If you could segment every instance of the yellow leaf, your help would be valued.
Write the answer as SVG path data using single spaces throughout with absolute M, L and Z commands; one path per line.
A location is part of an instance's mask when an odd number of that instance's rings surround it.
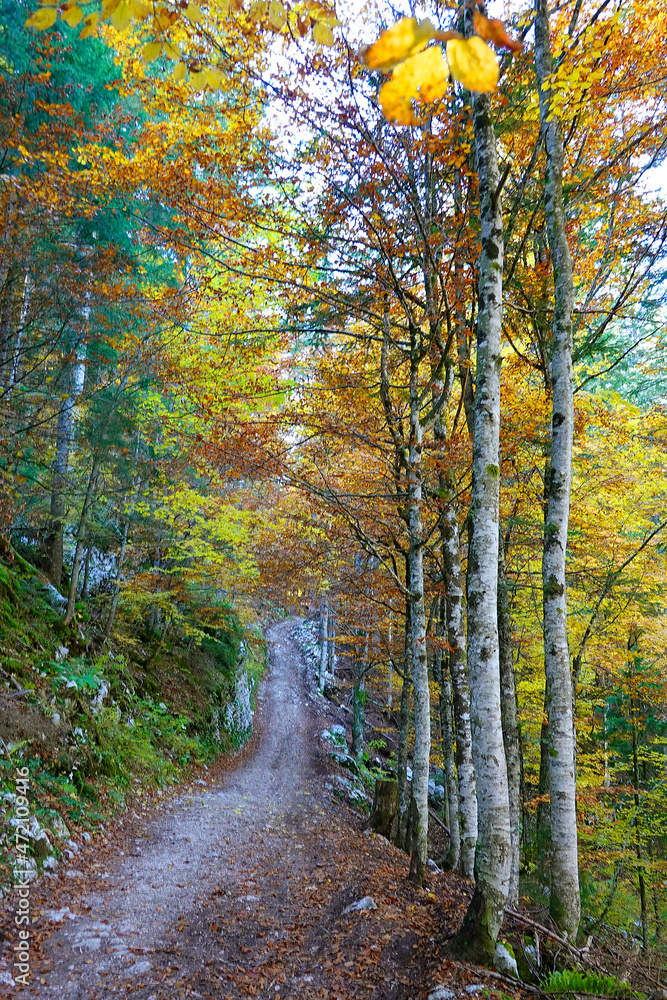
M 79 38 L 84 39 L 93 36 L 96 32 L 97 25 L 99 20 L 99 15 L 98 11 L 86 16 L 84 20 L 84 27 L 80 33 Z
M 268 11 L 270 23 L 276 30 L 280 30 L 284 24 L 286 20 L 287 13 L 282 3 L 277 0 L 272 0 L 269 4 Z
M 223 86 L 226 80 L 225 76 L 220 70 L 213 68 L 204 68 L 204 74 L 209 85 L 213 89 L 217 89 Z
M 164 43 L 164 48 L 163 50 L 166 57 L 172 60 L 177 61 L 181 61 L 181 52 L 175 45 L 168 41 Z
M 133 18 L 140 21 L 145 20 L 151 15 L 151 8 L 139 0 L 128 0 L 128 5 Z
M 149 63 L 153 62 L 160 56 L 162 49 L 162 45 L 160 41 L 155 41 L 147 44 L 144 48 L 142 53 L 144 62 Z
M 202 12 L 200 7 L 194 3 L 189 3 L 184 12 L 186 17 L 194 24 L 201 22 L 202 18 Z
M 182 80 L 186 77 L 187 73 L 187 68 L 184 62 L 180 61 L 176 66 L 173 72 L 173 77 L 177 82 Z
M 34 12 L 31 16 L 25 23 L 25 26 L 33 28 L 38 31 L 45 30 L 53 26 L 57 17 L 57 10 L 54 8 L 43 8 Z
M 211 5 L 214 7 L 224 15 L 228 14 L 229 6 L 229 0 L 210 0 Z
M 206 77 L 203 71 L 190 72 L 189 82 L 195 89 L 202 90 L 206 87 L 207 83 Z
M 121 1 L 113 12 L 110 19 L 112 24 L 117 31 L 122 32 L 131 24 L 132 16 L 127 0 L 121 0 Z
M 372 70 L 388 71 L 408 57 L 424 48 L 435 33 L 435 29 L 430 20 L 426 19 L 419 22 L 414 18 L 404 18 L 389 30 L 383 33 L 375 44 L 361 52 L 361 56 L 366 66 Z
M 419 99 L 425 103 L 433 102 L 445 94 L 449 81 L 448 68 L 440 47 L 435 46 L 413 56 L 404 61 L 394 69 L 391 79 L 384 84 L 380 91 L 379 100 L 385 117 L 402 125 L 408 125 L 414 122 L 412 99 Z
M 330 27 L 322 22 L 317 21 L 315 24 L 312 31 L 312 38 L 316 43 L 330 46 L 334 44 L 334 36 Z
M 83 20 L 83 12 L 78 6 L 73 6 L 61 12 L 61 18 L 69 27 L 74 28 Z
M 474 36 L 469 39 L 453 39 L 447 42 L 447 56 L 452 76 L 468 90 L 478 92 L 490 92 L 494 90 L 497 84 L 499 76 L 499 68 L 496 56 L 481 38 Z
M 268 11 L 268 0 L 259 0 L 251 5 L 248 15 L 251 21 L 256 22 L 262 19 Z

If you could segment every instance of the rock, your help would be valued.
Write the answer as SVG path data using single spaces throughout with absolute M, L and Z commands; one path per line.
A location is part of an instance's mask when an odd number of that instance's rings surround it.
M 67 906 L 59 910 L 44 910 L 44 916 L 50 921 L 60 923 L 66 919 L 73 920 L 76 918 L 76 914 L 73 914 Z
M 78 869 L 72 868 L 65 871 L 65 875 L 70 878 L 75 878 L 84 877 L 84 873 Z
M 33 854 L 38 863 L 44 862 L 53 852 L 53 848 L 45 830 L 40 825 L 34 817 L 31 824 L 30 834 L 32 841 L 32 846 Z
M 41 586 L 46 600 L 52 607 L 61 610 L 67 607 L 68 601 L 51 583 L 45 583 Z
M 465 987 L 465 992 L 471 996 L 476 994 L 484 990 L 485 988 L 484 984 L 470 984 Z
M 151 967 L 150 961 L 137 961 L 124 972 L 124 977 L 128 977 L 142 975 L 150 971 Z
M 343 916 L 355 912 L 369 912 L 377 909 L 377 905 L 372 897 L 366 896 L 345 908 L 340 915 Z
M 28 857 L 24 860 L 21 856 L 15 863 L 14 871 L 16 875 L 19 875 L 21 879 L 31 881 L 38 876 L 38 868 L 36 860 L 32 857 Z
M 15 986 L 15 982 L 10 973 L 6 971 L 0 971 L 0 985 L 5 985 L 11 987 Z
M 496 970 L 500 973 L 511 978 L 519 979 L 519 975 L 516 960 L 505 944 L 498 942 L 495 949 L 494 956 L 494 965 Z
M 428 1000 L 454 1000 L 456 994 L 451 990 L 439 984 L 428 996 Z
M 56 662 L 60 662 L 68 656 L 70 651 L 69 648 L 63 645 L 59 645 L 61 646 L 56 647 L 54 654 L 54 658 Z
M 47 871 L 55 871 L 58 867 L 58 862 L 56 858 L 51 855 L 44 860 L 43 865 L 43 869 Z
M 59 837 L 66 840 L 70 840 L 70 831 L 61 817 L 57 813 L 50 819 L 50 826 L 53 833 Z
M 82 839 L 87 843 L 90 843 L 92 838 L 91 837 L 90 833 L 86 831 L 82 831 L 81 834 Z
M 444 801 L 444 797 L 445 793 L 444 786 L 435 784 L 434 792 L 432 796 L 435 800 L 439 802 Z
M 358 774 L 359 768 L 356 760 L 346 751 L 335 749 L 329 755 L 332 760 L 340 766 L 351 770 L 353 773 Z

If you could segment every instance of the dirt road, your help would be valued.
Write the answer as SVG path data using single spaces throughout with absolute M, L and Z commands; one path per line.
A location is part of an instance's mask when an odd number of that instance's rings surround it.
M 258 699 L 259 735 L 249 753 L 214 783 L 171 801 L 113 858 L 100 861 L 93 848 L 79 867 L 64 873 L 51 905 L 48 900 L 36 931 L 44 936 L 30 986 L 19 991 L 21 996 L 91 1000 L 130 996 L 143 1000 L 201 997 L 231 1000 L 249 997 L 395 1000 L 425 996 L 435 960 L 466 902 L 458 891 L 448 901 L 435 875 L 427 893 L 406 883 L 407 858 L 386 842 L 362 832 L 364 821 L 341 803 L 327 777 L 328 758 L 319 747 L 318 732 L 327 720 L 308 694 L 303 660 L 291 637 L 292 621 L 273 626 L 269 633 L 270 667 Z M 377 908 L 345 915 L 348 904 L 372 895 Z

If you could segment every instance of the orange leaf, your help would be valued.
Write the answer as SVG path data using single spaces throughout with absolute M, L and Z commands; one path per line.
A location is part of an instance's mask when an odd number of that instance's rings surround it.
M 482 38 L 495 44 L 500 47 L 506 48 L 512 51 L 519 52 L 523 50 L 523 46 L 522 42 L 512 39 L 506 32 L 504 24 L 501 20 L 488 18 L 477 10 L 473 11 L 473 24 L 475 32 Z

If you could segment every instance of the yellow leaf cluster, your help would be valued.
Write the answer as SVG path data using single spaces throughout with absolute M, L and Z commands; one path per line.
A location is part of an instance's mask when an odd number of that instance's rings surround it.
M 427 19 L 418 22 L 415 18 L 404 18 L 390 29 L 382 34 L 377 42 L 362 53 L 363 59 L 367 67 L 371 70 L 388 71 L 424 48 L 435 34 L 435 29 L 431 21 Z
M 450 75 L 468 90 L 481 93 L 494 91 L 499 79 L 499 67 L 495 54 L 483 40 L 476 35 L 468 39 L 460 37 L 454 32 L 437 32 L 430 20 L 417 21 L 415 17 L 403 19 L 381 35 L 377 42 L 359 53 L 368 69 L 386 72 L 393 69 L 391 77 L 380 90 L 379 99 L 385 118 L 406 126 L 414 122 L 413 100 L 428 104 L 444 97 Z M 447 42 L 447 61 L 439 47 L 426 47 L 432 39 Z M 521 47 L 517 44 L 511 43 L 516 50 Z
M 384 84 L 378 97 L 385 117 L 402 125 L 413 124 L 414 118 L 412 100 L 420 100 L 425 103 L 431 103 L 445 95 L 449 80 L 449 73 L 447 64 L 439 47 L 431 47 L 410 57 L 399 64 L 393 72 L 391 79 Z
M 476 35 L 468 39 L 452 39 L 447 42 L 447 57 L 452 77 L 461 83 L 466 89 L 476 92 L 492 92 L 497 86 L 499 75 L 499 66 L 495 55 L 485 42 Z

